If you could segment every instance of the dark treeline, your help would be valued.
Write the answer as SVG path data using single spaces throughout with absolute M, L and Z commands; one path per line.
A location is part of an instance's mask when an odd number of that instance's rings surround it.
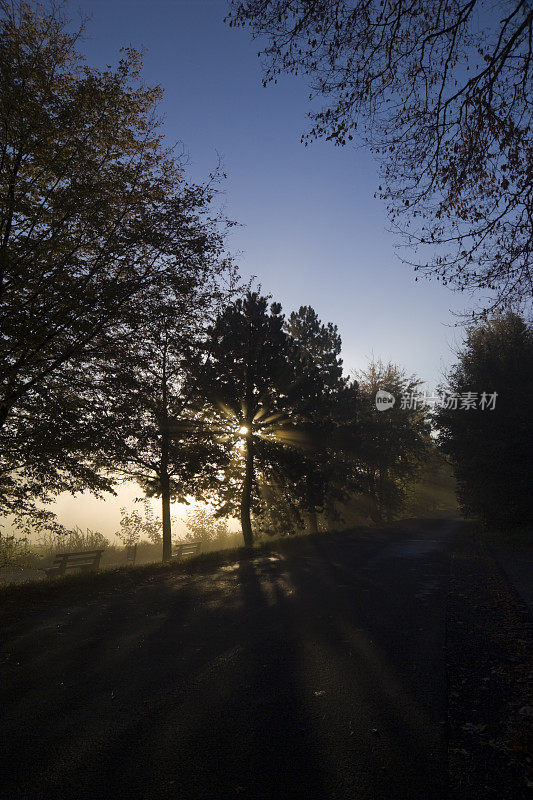
M 113 492 L 120 479 L 136 480 L 147 496 L 162 499 L 162 560 L 172 556 L 171 502 L 193 499 L 210 502 L 221 520 L 239 516 L 245 545 L 251 546 L 256 535 L 315 532 L 353 514 L 354 504 L 374 521 L 390 520 L 410 506 L 422 479 L 441 487 L 447 483 L 446 466 L 431 433 L 431 415 L 424 403 L 403 401 L 416 395 L 420 382 L 393 364 L 372 363 L 366 371 L 348 378 L 343 372 L 340 335 L 334 323 L 324 324 L 307 305 L 285 316 L 279 303 L 239 286 L 235 266 L 226 251 L 225 236 L 231 224 L 214 209 L 216 174 L 201 186 L 187 183 L 178 158 L 163 146 L 156 110 L 161 90 L 142 86 L 139 54 L 126 50 L 116 70 L 89 69 L 76 51 L 76 38 L 59 18 L 2 2 L 0 28 L 0 311 L 1 315 L 0 512 L 22 530 L 62 530 L 47 506 L 61 492 Z M 471 332 L 459 365 L 450 378 L 450 392 L 498 392 L 498 411 L 443 410 L 434 417 L 443 451 L 455 467 L 464 511 L 516 522 L 526 516 L 526 416 L 518 398 L 523 375 L 531 374 L 531 330 L 519 317 L 509 315 Z M 377 391 L 393 394 L 396 403 L 384 412 L 376 407 Z
M 465 515 L 479 517 L 486 525 L 505 529 L 530 525 L 533 519 L 531 486 L 532 460 L 531 412 L 530 399 L 533 395 L 533 327 L 517 314 L 509 313 L 469 329 L 465 345 L 448 377 L 448 390 L 455 396 L 463 396 L 469 392 L 481 397 L 485 394 L 496 398 L 494 408 L 488 411 L 478 407 L 459 414 L 452 405 L 438 409 L 435 418 L 441 450 L 453 462 L 461 507 Z

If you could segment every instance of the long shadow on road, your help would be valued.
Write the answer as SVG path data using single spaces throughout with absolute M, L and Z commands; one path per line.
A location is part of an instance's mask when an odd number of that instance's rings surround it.
M 3 798 L 99 800 L 105 798 L 212 800 L 219 798 L 295 798 L 379 800 L 438 800 L 446 796 L 446 766 L 443 722 L 446 698 L 443 656 L 446 559 L 442 529 L 440 545 L 412 554 L 400 535 L 389 554 L 386 543 L 335 537 L 305 543 L 290 555 L 244 559 L 211 575 L 146 582 L 120 597 L 107 594 L 92 606 L 56 608 L 17 625 L 3 647 L 7 662 L 4 698 Z

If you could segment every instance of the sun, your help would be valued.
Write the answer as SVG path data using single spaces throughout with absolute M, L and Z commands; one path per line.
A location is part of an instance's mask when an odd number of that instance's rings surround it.
M 249 433 L 249 429 L 248 427 L 243 425 L 243 426 L 240 427 L 238 432 L 241 436 L 245 436 Z

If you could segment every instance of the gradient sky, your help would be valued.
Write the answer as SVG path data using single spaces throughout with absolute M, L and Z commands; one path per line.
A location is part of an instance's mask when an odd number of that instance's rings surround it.
M 454 360 L 453 351 L 462 339 L 452 312 L 465 308 L 465 298 L 434 282 L 417 281 L 411 268 L 400 263 L 394 237 L 388 230 L 384 204 L 373 197 L 379 183 L 377 167 L 367 152 L 350 147 L 338 148 L 321 141 L 304 149 L 299 136 L 307 128 L 308 88 L 302 78 L 286 78 L 264 89 L 261 83 L 261 64 L 249 31 L 231 29 L 222 22 L 227 8 L 225 0 L 89 0 L 67 2 L 67 10 L 74 24 L 82 14 L 90 17 L 81 47 L 91 65 L 116 64 L 119 48 L 128 45 L 146 48 L 144 76 L 147 84 L 159 84 L 164 88 L 163 112 L 168 143 L 181 142 L 189 156 L 187 171 L 191 180 L 202 181 L 216 165 L 219 153 L 228 178 L 224 185 L 223 206 L 228 217 L 240 223 L 229 240 L 244 277 L 256 275 L 264 292 L 281 302 L 286 313 L 304 304 L 313 306 L 323 320 L 336 323 L 342 336 L 345 371 L 363 368 L 372 356 L 394 361 L 427 382 L 428 391 L 434 389 L 446 367 Z M 63 498 L 58 508 L 70 523 L 72 499 Z M 117 501 L 112 502 L 114 519 L 117 515 Z

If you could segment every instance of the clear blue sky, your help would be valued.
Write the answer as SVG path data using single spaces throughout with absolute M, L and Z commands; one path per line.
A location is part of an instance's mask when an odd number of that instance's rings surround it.
M 288 78 L 264 90 L 257 48 L 248 31 L 231 29 L 223 23 L 226 0 L 70 0 L 67 7 L 74 23 L 81 12 L 91 17 L 82 47 L 91 65 L 116 64 L 118 49 L 128 44 L 145 48 L 145 83 L 162 85 L 165 92 L 162 109 L 168 142 L 181 141 L 189 154 L 188 175 L 195 180 L 204 180 L 221 155 L 226 173 L 224 205 L 227 215 L 241 224 L 230 240 L 244 276 L 256 275 L 264 290 L 282 303 L 286 312 L 305 304 L 312 305 L 324 321 L 333 321 L 340 327 L 346 371 L 364 366 L 372 355 L 397 362 L 426 381 L 432 390 L 444 368 L 453 358 L 450 347 L 461 340 L 461 332 L 448 326 L 456 321 L 449 311 L 463 309 L 465 298 L 435 283 L 415 282 L 413 271 L 399 261 L 382 202 L 373 198 L 378 182 L 377 168 L 367 152 L 320 142 L 304 149 L 299 138 L 307 126 L 308 88 L 301 78 Z

